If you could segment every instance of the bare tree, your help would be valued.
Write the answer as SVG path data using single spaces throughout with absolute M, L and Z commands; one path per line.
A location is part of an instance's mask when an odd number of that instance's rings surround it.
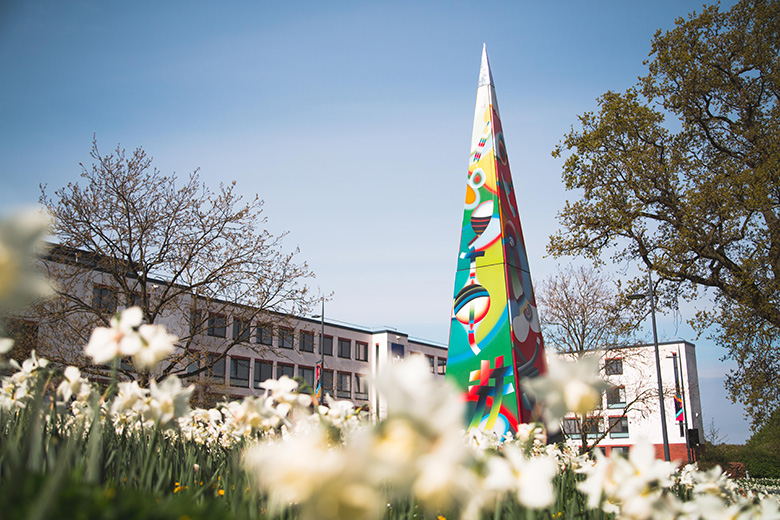
M 141 307 L 146 323 L 163 323 L 180 338 L 179 347 L 153 376 L 160 378 L 170 374 L 196 375 L 217 363 L 238 343 L 254 349 L 268 349 L 264 344 L 246 341 L 257 328 L 281 323 L 306 312 L 315 300 L 304 281 L 313 276 L 305 262 L 297 262 L 298 250 L 284 253 L 281 242 L 286 233 L 275 237 L 264 228 L 263 203 L 257 196 L 245 203 L 232 182 L 214 192 L 200 182 L 197 170 L 184 179 L 160 174 L 141 147 L 128 154 L 118 146 L 112 153 L 102 155 L 93 139 L 91 166 L 81 165 L 83 184 L 71 183 L 48 196 L 44 185 L 40 201 L 51 213 L 58 242 L 42 260 L 57 288 L 57 298 L 38 305 L 39 341 L 51 359 L 96 370 L 83 357 L 82 348 L 94 326 L 105 326 L 118 308 L 134 305 Z M 123 363 L 121 370 L 130 375 L 134 368 Z
M 538 286 L 536 296 L 545 343 L 563 358 L 576 361 L 585 356 L 599 356 L 603 376 L 609 380 L 619 359 L 621 373 L 624 365 L 643 373 L 649 373 L 653 368 L 634 348 L 626 348 L 635 343 L 634 334 L 642 317 L 638 306 L 631 306 L 616 284 L 606 275 L 593 267 L 575 267 L 569 266 L 546 279 Z M 631 410 L 644 417 L 650 412 L 649 403 L 657 401 L 658 391 L 642 379 L 607 391 L 607 403 L 618 402 L 622 405 L 607 412 L 602 406 L 585 415 L 569 418 L 570 424 L 564 428 L 564 434 L 571 433 L 573 424 L 581 439 L 581 451 L 586 452 L 591 450 L 625 419 Z M 623 415 L 616 416 L 617 411 Z

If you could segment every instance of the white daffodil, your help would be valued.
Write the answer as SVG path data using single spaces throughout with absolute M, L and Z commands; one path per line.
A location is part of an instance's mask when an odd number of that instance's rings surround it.
M 36 252 L 44 245 L 43 241 L 48 231 L 50 222 L 48 216 L 40 210 L 30 209 L 0 220 L 0 312 L 19 307 L 38 297 L 44 297 L 52 293 L 51 287 L 42 274 L 35 269 Z
M 166 426 L 189 412 L 189 400 L 194 390 L 194 386 L 182 386 L 181 382 L 177 376 L 169 376 L 158 385 L 155 381 L 151 381 L 149 392 L 148 408 L 143 415 L 145 419 L 157 422 L 162 426 Z
M 522 382 L 523 387 L 539 402 L 548 430 L 556 433 L 560 428 L 559 423 L 567 413 L 571 412 L 581 415 L 585 414 L 592 410 L 599 404 L 603 390 L 609 389 L 609 384 L 598 377 L 598 359 L 594 356 L 582 358 L 575 362 L 569 362 L 560 360 L 554 356 L 548 359 L 548 373 L 543 376 L 527 379 Z
M 91 384 L 87 379 L 82 377 L 79 368 L 72 366 L 68 366 L 64 372 L 64 378 L 57 389 L 57 394 L 61 401 L 67 403 L 75 393 L 77 400 L 83 401 L 89 398 L 91 391 Z
M 94 329 L 84 352 L 97 363 L 109 362 L 118 356 L 134 356 L 142 347 L 142 339 L 138 332 L 143 319 L 143 315 L 140 307 L 131 307 L 112 317 L 110 321 L 110 327 L 99 327 Z
M 162 360 L 174 350 L 175 344 L 178 338 L 173 335 L 168 333 L 164 327 L 160 325 L 150 325 L 144 324 L 139 327 L 138 334 L 141 339 L 140 347 L 133 356 L 133 361 L 135 366 L 141 369 L 149 369 L 153 368 Z
M 521 449 L 514 445 L 506 445 L 502 451 L 502 456 L 495 456 L 488 459 L 487 468 L 486 487 L 498 493 L 511 493 L 515 495 L 520 503 L 527 507 L 534 509 L 540 509 L 550 506 L 554 500 L 552 481 L 558 470 L 558 466 L 555 458 L 544 456 L 526 457 Z

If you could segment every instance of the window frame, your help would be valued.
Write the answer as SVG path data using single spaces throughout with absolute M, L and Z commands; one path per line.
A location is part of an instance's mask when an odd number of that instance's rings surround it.
M 285 375 L 291 379 L 295 377 L 295 365 L 290 363 L 285 363 L 277 362 L 276 365 L 275 372 L 276 376 L 275 379 L 278 380 Z M 284 371 L 289 368 L 290 370 L 290 374 L 285 374 Z
M 604 371 L 606 376 L 615 375 L 621 375 L 624 373 L 623 364 L 623 357 L 617 357 L 615 358 L 611 358 L 605 359 L 605 364 Z
M 294 349 L 294 342 L 295 338 L 294 329 L 286 327 L 278 327 L 278 335 L 277 339 L 278 343 L 278 347 L 281 348 L 290 350 Z M 289 340 L 289 347 L 288 344 L 288 338 Z
M 355 360 L 364 362 L 368 361 L 369 354 L 368 343 L 365 342 L 355 341 Z
M 336 390 L 336 397 L 340 399 L 352 399 L 352 391 L 351 387 L 352 377 L 352 372 L 347 372 L 337 371 Z
M 338 338 L 338 357 L 344 359 L 352 359 L 352 340 L 348 338 Z M 346 344 L 346 355 L 343 354 L 342 346 Z
M 610 430 L 610 438 L 628 438 L 630 434 L 628 417 L 624 415 L 622 416 L 612 416 L 608 417 L 609 424 Z
M 274 329 L 272 325 L 261 325 L 256 325 L 255 338 L 255 343 L 264 345 L 269 346 L 273 346 Z
M 227 328 L 227 318 L 225 314 L 219 313 L 209 313 L 207 321 L 207 335 L 211 337 L 226 338 Z
M 445 376 L 446 374 L 447 358 L 445 357 L 438 357 L 437 360 L 437 374 L 440 375 Z
M 251 362 L 250 358 L 246 357 L 230 356 L 230 362 L 229 383 L 231 387 L 249 388 L 250 384 L 250 374 Z M 244 368 L 246 371 L 246 378 L 239 378 L 238 373 L 240 368 Z
M 617 385 L 613 387 L 606 390 L 606 401 L 608 409 L 620 408 L 624 408 L 626 405 L 626 394 L 624 385 Z M 617 394 L 617 400 L 611 402 L 611 398 L 615 396 Z
M 299 330 L 299 349 L 301 352 L 314 353 L 314 333 L 310 331 L 304 330 Z
M 364 374 L 359 373 L 355 373 L 354 376 L 355 377 L 354 392 L 355 399 L 368 400 L 368 376 Z
M 253 387 L 256 389 L 264 389 L 260 385 L 266 381 L 270 379 L 274 379 L 275 368 L 273 361 L 271 361 L 260 359 L 256 359 L 254 360 Z M 264 366 L 269 367 L 269 371 L 268 375 L 265 379 L 261 379 L 263 375 L 262 367 Z
M 102 284 L 93 284 L 92 297 L 92 307 L 100 313 L 108 313 L 112 315 L 117 313 L 118 307 L 119 296 L 117 288 Z
M 301 393 L 308 394 L 312 394 L 314 388 L 316 383 L 315 379 L 316 377 L 316 371 L 314 367 L 305 365 L 298 365 L 298 377 L 307 384 L 311 388 L 301 388 Z M 306 379 L 306 373 L 310 373 L 311 375 L 311 380 Z
M 208 367 L 205 371 L 207 380 L 214 383 L 225 384 L 227 367 L 226 361 L 227 357 L 225 356 L 220 359 L 216 363 L 221 364 L 222 370 L 221 378 L 216 372 L 215 359 L 220 357 L 220 354 L 211 352 L 207 354 L 207 363 Z
M 331 335 L 325 335 L 323 340 L 323 335 L 320 335 L 321 340 L 320 345 L 319 354 L 322 354 L 322 348 L 323 344 L 326 346 L 324 355 L 329 356 L 333 356 L 333 341 L 334 337 Z M 329 343 L 329 349 L 328 347 L 327 343 Z
M 250 342 L 251 336 L 251 320 L 245 320 L 239 317 L 233 317 L 233 339 L 239 342 Z M 243 324 L 243 330 L 241 327 Z

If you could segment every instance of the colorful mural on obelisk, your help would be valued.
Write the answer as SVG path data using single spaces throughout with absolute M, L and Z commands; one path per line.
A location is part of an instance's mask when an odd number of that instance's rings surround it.
M 461 388 L 468 405 L 467 427 L 502 433 L 516 431 L 518 422 L 534 422 L 533 404 L 520 388 L 520 381 L 546 372 L 546 359 L 519 216 L 487 53 L 483 47 L 469 165 L 464 212 L 452 310 L 446 378 Z

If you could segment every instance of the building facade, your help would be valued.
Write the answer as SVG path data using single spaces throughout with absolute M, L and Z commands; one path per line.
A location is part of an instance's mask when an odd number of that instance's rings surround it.
M 657 458 L 664 458 L 663 436 L 654 348 L 653 344 L 614 349 L 601 353 L 604 379 L 613 386 L 603 394 L 601 406 L 585 419 L 585 428 L 580 428 L 577 420 L 572 415 L 564 419 L 563 430 L 565 436 L 580 443 L 584 434 L 588 443 L 598 442 L 597 446 L 607 455 L 614 450 L 626 452 L 640 440 L 651 443 L 655 448 Z M 696 460 L 696 450 L 703 427 L 696 359 L 695 346 L 688 341 L 659 343 L 660 370 L 662 382 L 667 436 L 671 460 L 686 462 Z

